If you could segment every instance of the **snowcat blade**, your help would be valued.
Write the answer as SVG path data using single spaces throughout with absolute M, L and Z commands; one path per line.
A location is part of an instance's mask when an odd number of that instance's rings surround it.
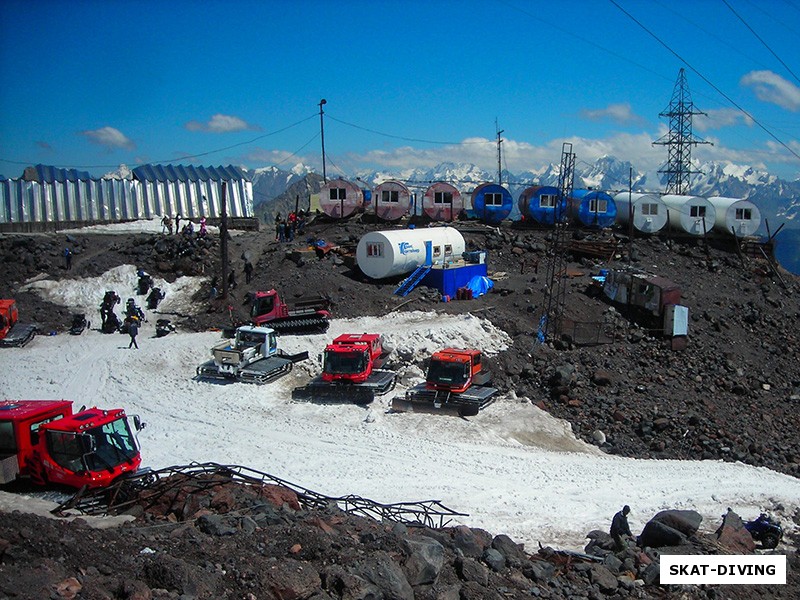
M 479 411 L 493 402 L 498 391 L 494 388 L 475 386 L 460 394 L 453 394 L 424 389 L 424 384 L 409 390 L 404 397 L 397 397 L 393 399 L 391 407 L 394 412 L 417 412 L 433 414 L 441 414 L 465 417 L 477 415 Z

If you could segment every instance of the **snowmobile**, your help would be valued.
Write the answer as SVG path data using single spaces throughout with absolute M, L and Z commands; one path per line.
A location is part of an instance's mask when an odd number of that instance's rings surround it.
M 172 332 L 176 331 L 176 326 L 172 325 L 170 320 L 166 319 L 158 319 L 156 322 L 156 337 L 163 337 L 167 335 Z
M 165 294 L 161 289 L 157 287 L 153 287 L 146 299 L 146 304 L 148 309 L 152 310 L 156 309 L 161 300 L 164 300 Z
M 90 323 L 86 319 L 85 314 L 81 313 L 73 315 L 72 323 L 68 332 L 72 335 L 79 335 L 88 327 L 90 327 Z

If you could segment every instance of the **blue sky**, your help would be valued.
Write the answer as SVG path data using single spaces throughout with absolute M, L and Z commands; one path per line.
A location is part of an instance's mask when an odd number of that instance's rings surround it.
M 19 177 L 25 165 L 40 163 L 85 169 L 99 176 L 123 163 L 237 164 L 250 168 L 274 165 L 287 170 L 300 161 L 321 171 L 319 101 L 324 98 L 326 159 L 328 176 L 373 168 L 392 172 L 444 162 L 472 162 L 491 171 L 497 166 L 496 131 L 502 129 L 504 167 L 518 173 L 560 161 L 562 142 L 571 141 L 579 164 L 609 153 L 643 170 L 656 169 L 666 161 L 666 148 L 650 144 L 666 132 L 667 120 L 657 115 L 667 109 L 680 68 L 685 68 L 693 103 L 709 117 L 694 117 L 694 134 L 715 144 L 694 147 L 693 158 L 756 166 L 788 179 L 800 178 L 800 0 L 623 0 L 527 1 L 518 0 L 278 1 L 3 1 L 0 5 L 0 174 Z

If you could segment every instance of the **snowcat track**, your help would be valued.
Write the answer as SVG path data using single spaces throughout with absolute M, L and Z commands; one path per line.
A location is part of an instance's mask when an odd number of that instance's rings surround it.
M 276 320 L 264 323 L 264 326 L 271 328 L 280 334 L 323 333 L 327 331 L 330 324 L 328 319 L 320 318 L 299 318 L 301 319 L 283 320 Z
M 414 412 L 465 417 L 477 415 L 482 410 L 494 402 L 499 394 L 497 389 L 485 387 L 478 387 L 479 393 L 468 391 L 462 394 L 451 394 L 425 390 L 409 390 L 404 397 L 395 397 L 392 401 L 391 408 L 392 412 Z
M 396 386 L 397 378 L 394 372 L 379 370 L 372 371 L 378 381 L 374 384 L 367 382 L 362 384 L 344 383 L 339 384 L 322 381 L 319 377 L 305 386 L 293 390 L 292 399 L 299 400 L 317 401 L 323 403 L 351 403 L 361 405 L 370 404 L 376 396 L 382 396 L 393 390 Z

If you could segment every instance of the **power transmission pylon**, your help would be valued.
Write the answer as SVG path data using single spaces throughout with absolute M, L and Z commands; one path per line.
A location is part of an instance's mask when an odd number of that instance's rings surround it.
M 692 129 L 692 115 L 707 115 L 695 109 L 689 91 L 684 69 L 681 68 L 675 85 L 670 103 L 667 109 L 658 116 L 669 118 L 669 132 L 652 143 L 656 145 L 666 145 L 668 149 L 668 163 L 658 172 L 666 174 L 667 178 L 665 190 L 666 194 L 686 195 L 690 192 L 690 175 L 700 173 L 692 170 L 691 157 L 691 149 L 693 145 L 712 143 L 693 136 Z
M 543 304 L 544 310 L 539 322 L 537 338 L 540 343 L 546 341 L 550 333 L 560 331 L 565 304 L 566 288 L 564 281 L 566 274 L 566 233 L 568 225 L 566 206 L 573 193 L 574 175 L 576 157 L 572 150 L 572 143 L 565 142 L 562 146 L 562 153 L 558 184 L 559 196 L 555 199 L 554 216 L 554 231 L 550 265 L 548 269 L 547 282 L 547 287 Z

